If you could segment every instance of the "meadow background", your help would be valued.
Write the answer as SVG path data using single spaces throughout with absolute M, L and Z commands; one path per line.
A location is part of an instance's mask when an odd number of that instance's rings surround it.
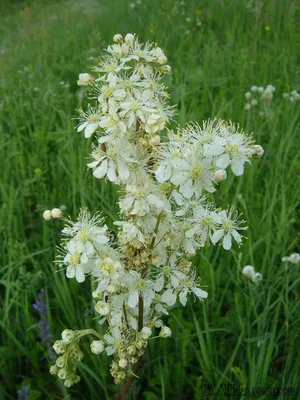
M 300 175 L 299 138 L 300 101 L 292 103 L 282 94 L 300 88 L 299 2 L 290 0 L 205 0 L 201 1 L 147 0 L 130 2 L 125 0 L 17 1 L 2 1 L 0 31 L 0 247 L 0 399 L 111 399 L 116 389 L 109 374 L 106 356 L 95 356 L 88 351 L 89 341 L 85 342 L 85 360 L 79 367 L 82 382 L 67 391 L 48 371 L 52 355 L 43 340 L 40 328 L 48 327 L 32 304 L 44 295 L 46 318 L 50 325 L 47 339 L 57 340 L 64 328 L 97 327 L 93 312 L 89 282 L 79 285 L 58 272 L 53 262 L 62 227 L 61 221 L 46 223 L 42 218 L 43 209 L 65 205 L 67 214 L 74 218 L 82 205 L 88 206 L 92 212 L 102 210 L 110 227 L 117 214 L 117 192 L 110 184 L 94 179 L 86 167 L 89 144 L 74 128 L 77 122 L 75 109 L 81 106 L 82 90 L 76 84 L 78 73 L 87 72 L 116 33 L 136 32 L 142 41 L 154 41 L 164 49 L 173 71 L 166 82 L 170 89 L 171 103 L 178 105 L 176 119 L 181 123 L 219 117 L 237 122 L 265 148 L 264 158 L 247 167 L 243 178 L 229 177 L 214 197 L 217 206 L 235 205 L 247 221 L 249 228 L 243 246 L 227 252 L 218 246 L 203 250 L 195 259 L 198 272 L 209 293 L 208 300 L 173 309 L 168 320 L 173 332 L 172 339 L 152 341 L 143 362 L 139 378 L 131 393 L 131 399 L 159 400 L 210 399 L 205 393 L 205 385 L 210 384 L 216 391 L 222 385 L 235 383 L 242 387 L 272 386 L 296 388 L 295 399 L 299 399 L 300 343 L 299 265 L 282 263 L 281 258 L 299 250 L 299 179 Z M 270 84 L 276 87 L 273 100 L 245 110 L 245 94 L 252 85 L 265 86 Z M 249 263 L 264 276 L 259 286 L 245 280 L 240 271 Z M 220 394 L 217 399 L 247 398 Z

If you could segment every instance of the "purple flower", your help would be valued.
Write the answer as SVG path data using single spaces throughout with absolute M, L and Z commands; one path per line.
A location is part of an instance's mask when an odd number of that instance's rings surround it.
M 49 358 L 53 361 L 55 360 L 55 356 L 53 351 L 52 348 L 52 339 L 50 327 L 49 323 L 47 319 L 47 304 L 46 304 L 44 291 L 43 289 L 39 292 L 38 297 L 38 299 L 32 306 L 35 311 L 37 311 L 40 317 L 39 324 L 40 337 L 42 341 L 42 343 L 46 345 L 48 353 Z
M 18 400 L 30 400 L 29 387 L 28 385 L 25 385 L 23 388 L 17 391 Z

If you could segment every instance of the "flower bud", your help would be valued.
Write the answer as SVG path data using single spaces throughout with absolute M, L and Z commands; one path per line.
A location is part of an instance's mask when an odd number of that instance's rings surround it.
M 125 39 L 125 43 L 129 45 L 132 45 L 134 41 L 134 39 L 135 39 L 133 34 L 129 33 L 127 35 L 126 33 Z
M 68 388 L 70 388 L 75 383 L 74 380 L 75 379 L 69 378 L 64 381 L 64 385 Z
M 63 217 L 63 215 L 62 210 L 58 208 L 55 208 L 51 210 L 51 217 L 55 219 L 58 219 Z
M 58 371 L 58 367 L 56 365 L 52 365 L 49 370 L 50 374 L 55 375 L 56 375 Z
M 170 73 L 171 71 L 171 66 L 169 65 L 163 65 L 161 69 L 162 72 L 166 74 Z
M 243 275 L 248 279 L 252 279 L 255 273 L 255 269 L 250 265 L 248 265 L 244 267 L 242 271 Z
M 106 289 L 108 293 L 112 293 L 111 294 L 116 292 L 117 290 L 117 285 L 113 284 L 109 284 Z
M 59 356 L 56 360 L 56 366 L 60 368 L 64 367 L 66 360 L 66 358 L 64 354 L 63 356 Z
M 152 332 L 152 330 L 150 328 L 146 327 L 144 327 L 141 331 L 141 335 L 143 339 L 147 339 L 151 336 Z
M 113 37 L 114 42 L 119 43 L 121 43 L 123 40 L 123 38 L 121 34 L 115 34 Z
M 261 280 L 262 282 L 263 277 L 262 274 L 258 273 L 255 273 L 252 278 L 252 281 L 258 284 Z
M 110 312 L 110 308 L 109 304 L 106 303 L 102 301 L 98 301 L 95 306 L 95 310 L 102 316 L 107 316 Z
M 123 358 L 124 359 L 120 359 L 119 362 L 120 369 L 121 368 L 126 368 L 127 364 L 128 366 L 128 362 L 127 360 Z
M 252 92 L 257 92 L 257 88 L 258 90 L 257 86 L 252 86 L 251 89 Z
M 127 347 L 127 353 L 130 355 L 134 355 L 136 352 L 136 350 L 135 346 L 131 345 Z
M 71 343 L 74 338 L 76 334 L 76 332 L 72 330 L 68 329 L 67 329 L 63 331 L 61 335 L 62 339 L 65 344 L 67 344 Z
M 57 373 L 58 377 L 61 379 L 65 379 L 67 375 L 67 369 L 65 368 L 61 368 Z
M 250 92 L 246 92 L 245 95 L 245 97 L 248 101 L 252 96 L 252 94 Z
M 50 210 L 45 210 L 43 213 L 43 218 L 47 221 L 51 220 L 52 219 L 51 212 Z
M 170 337 L 172 334 L 171 329 L 169 327 L 165 326 L 163 328 L 162 326 L 161 332 L 160 330 L 159 336 L 165 338 Z
M 162 64 L 166 64 L 167 60 L 167 57 L 164 55 L 160 55 L 162 56 L 158 57 L 158 60 L 159 64 L 164 65 Z
M 88 73 L 83 73 L 79 74 L 79 79 L 77 81 L 77 85 L 80 86 L 86 86 L 90 85 L 93 81 L 94 80 L 93 76 Z
M 226 179 L 227 178 L 227 174 L 226 170 L 222 169 L 215 171 L 214 175 L 215 181 L 216 182 L 220 182 Z
M 90 344 L 91 352 L 94 354 L 101 354 L 104 350 L 104 343 L 100 340 L 95 340 Z
M 159 145 L 160 141 L 160 136 L 158 135 L 153 136 L 150 140 L 151 141 L 149 141 L 152 146 L 156 146 Z
M 52 346 L 54 350 L 57 354 L 62 354 L 66 351 L 67 347 L 65 343 L 61 340 L 57 340 L 59 341 L 56 341 L 54 345 Z
M 260 158 L 262 157 L 264 153 L 264 148 L 263 150 L 262 146 L 258 145 L 254 145 L 253 147 L 252 145 L 252 157 L 255 158 Z

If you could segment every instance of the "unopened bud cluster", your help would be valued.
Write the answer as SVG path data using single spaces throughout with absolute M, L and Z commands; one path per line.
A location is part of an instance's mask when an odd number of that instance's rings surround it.
M 250 265 L 248 265 L 244 267 L 242 272 L 246 279 L 250 280 L 255 283 L 258 284 L 262 281 L 263 277 L 261 273 L 255 271 L 254 267 Z
M 47 221 L 49 221 L 53 219 L 59 219 L 63 218 L 63 213 L 61 209 L 59 208 L 54 208 L 51 210 L 45 210 L 43 213 L 43 218 Z
M 79 341 L 76 332 L 70 330 L 66 330 L 62 332 L 62 339 L 55 342 L 53 348 L 58 355 L 55 365 L 50 367 L 50 374 L 57 375 L 60 379 L 64 380 L 64 384 L 66 387 L 70 387 L 74 384 L 80 382 L 80 377 L 76 373 L 76 365 L 78 361 L 82 361 L 84 355 L 79 347 Z
M 208 197 L 224 184 L 228 174 L 241 176 L 252 158 L 261 158 L 264 150 L 258 145 L 235 124 L 221 120 L 209 120 L 202 124 L 192 123 L 174 130 L 166 130 L 167 126 L 174 113 L 168 102 L 169 95 L 162 79 L 171 71 L 163 50 L 154 43 L 141 44 L 135 34 L 124 35 L 116 34 L 114 40 L 91 73 L 79 74 L 78 84 L 90 88 L 90 101 L 86 110 L 79 110 L 78 132 L 83 131 L 86 138 L 94 137 L 91 149 L 91 161 L 87 164 L 96 179 L 104 179 L 118 185 L 120 216 L 119 220 L 114 222 L 117 229 L 116 235 L 110 234 L 103 218 L 98 212 L 93 217 L 86 208 L 82 208 L 76 221 L 64 220 L 63 238 L 57 261 L 65 270 L 68 278 L 75 278 L 80 284 L 88 277 L 94 281 L 92 297 L 99 324 L 104 325 L 105 333 L 101 334 L 91 330 L 83 334 L 92 334 L 96 336 L 90 347 L 92 354 L 113 356 L 110 371 L 117 384 L 134 375 L 134 366 L 143 354 L 151 337 L 169 338 L 172 334 L 171 329 L 163 324 L 163 318 L 176 303 L 185 306 L 189 298 L 202 300 L 207 298 L 207 292 L 202 289 L 191 260 L 199 248 L 220 243 L 225 250 L 230 250 L 234 242 L 240 246 L 246 226 L 236 210 L 232 207 L 222 210 L 209 201 Z M 78 380 L 75 374 L 76 360 L 82 356 L 78 346 L 78 335 L 71 339 L 65 331 L 62 341 L 57 342 L 54 347 L 59 356 L 58 364 L 51 369 L 66 381 L 67 385 Z M 47 210 L 44 219 L 59 218 L 57 213 Z

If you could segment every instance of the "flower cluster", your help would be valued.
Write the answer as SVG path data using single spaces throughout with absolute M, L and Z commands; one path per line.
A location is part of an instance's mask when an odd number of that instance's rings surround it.
M 119 33 L 113 37 L 115 43 L 107 48 L 106 53 L 94 69 L 94 75 L 81 73 L 77 84 L 90 87 L 92 102 L 85 111 L 80 110 L 80 123 L 77 129 L 87 138 L 94 136 L 91 154 L 91 162 L 87 164 L 97 179 L 104 179 L 119 185 L 120 220 L 114 222 L 117 232 L 113 235 L 109 233 L 103 219 L 99 213 L 92 217 L 87 209 L 82 209 L 76 222 L 65 219 L 66 224 L 57 262 L 66 269 L 67 278 L 75 278 L 80 284 L 89 276 L 93 280 L 95 289 L 92 294 L 99 324 L 103 325 L 102 334 L 89 330 L 63 333 L 63 338 L 54 345 L 55 351 L 60 355 L 52 371 L 64 380 L 67 386 L 77 382 L 76 361 L 83 357 L 78 345 L 79 338 L 87 334 L 93 334 L 98 338 L 91 343 L 91 353 L 98 355 L 104 353 L 113 357 L 110 372 L 118 384 L 135 375 L 135 364 L 145 351 L 148 341 L 158 328 L 160 337 L 171 337 L 171 330 L 163 323 L 163 317 L 168 314 L 168 309 L 176 304 L 186 305 L 188 298 L 204 300 L 208 293 L 202 289 L 190 258 L 205 245 L 221 243 L 225 250 L 229 250 L 234 242 L 241 245 L 245 224 L 232 206 L 224 210 L 217 208 L 208 200 L 208 196 L 217 190 L 219 184 L 226 179 L 228 172 L 240 177 L 251 158 L 260 158 L 263 154 L 262 147 L 254 144 L 252 137 L 245 134 L 237 125 L 223 121 L 211 120 L 201 124 L 191 124 L 173 131 L 164 128 L 174 113 L 167 103 L 168 95 L 161 79 L 171 70 L 162 49 L 151 43 L 140 44 L 135 34 L 128 34 L 123 38 Z M 49 219 L 54 218 L 53 211 L 46 215 Z
M 246 279 L 250 280 L 255 283 L 258 284 L 262 281 L 263 277 L 261 273 L 256 272 L 253 266 L 249 265 L 248 265 L 243 268 L 242 272 Z
M 300 93 L 299 93 L 295 90 L 293 90 L 289 93 L 285 93 L 283 94 L 283 98 L 287 99 L 291 102 L 289 103 L 295 103 L 299 101 L 300 101 Z
M 267 85 L 265 89 L 263 86 L 252 86 L 250 90 L 251 91 L 246 92 L 245 95 L 246 102 L 245 106 L 245 110 L 249 111 L 254 107 L 258 106 L 261 102 L 262 103 L 266 104 L 266 102 L 270 103 L 273 98 L 276 89 L 275 87 L 271 85 Z M 263 116 L 265 115 L 265 111 L 260 111 L 260 115 Z
M 298 253 L 294 253 L 289 256 L 286 256 L 282 258 L 282 262 L 286 262 L 294 264 L 299 264 L 300 262 L 300 254 Z

